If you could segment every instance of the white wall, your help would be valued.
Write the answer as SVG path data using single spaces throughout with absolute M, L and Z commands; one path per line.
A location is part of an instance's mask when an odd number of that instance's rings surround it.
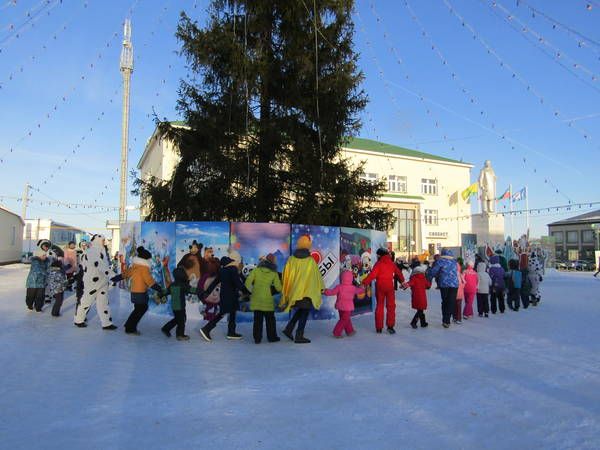
M 20 261 L 22 253 L 23 225 L 19 217 L 0 208 L 0 263 L 6 263 Z

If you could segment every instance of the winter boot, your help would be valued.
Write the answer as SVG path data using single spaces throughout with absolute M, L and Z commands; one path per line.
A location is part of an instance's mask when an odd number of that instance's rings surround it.
M 171 336 L 171 335 L 170 331 L 166 329 L 163 327 L 162 326 L 161 331 L 165 336 L 170 338 Z
M 289 328 L 289 326 L 282 330 L 282 333 L 292 341 L 294 341 L 294 337 L 292 333 L 293 332 L 293 328 Z
M 296 332 L 296 335 L 294 341 L 295 343 L 300 344 L 310 343 L 312 342 L 308 339 L 304 337 L 304 333 L 302 332 Z
M 242 335 L 234 332 L 232 333 L 228 333 L 226 337 L 229 340 L 240 340 L 244 337 Z
M 377 328 L 376 331 L 377 334 L 381 334 L 382 333 L 382 329 L 381 328 Z
M 103 327 L 103 330 L 116 330 L 118 327 L 113 324 Z
M 387 327 L 387 329 L 388 333 L 392 335 L 396 333 L 395 329 L 392 327 Z
M 417 320 L 415 319 L 413 319 L 410 323 L 410 324 L 413 329 L 417 329 L 418 328 L 417 324 Z
M 190 340 L 190 337 L 186 335 L 180 335 L 182 336 L 177 336 L 176 339 L 178 341 L 186 341 Z
M 84 328 L 88 326 L 87 325 L 84 321 L 83 323 L 74 323 L 74 325 L 80 328 Z
M 204 338 L 202 339 L 204 339 L 209 342 L 213 340 L 212 339 L 210 335 L 210 331 L 207 330 L 206 331 L 204 327 L 199 330 L 200 335 Z
M 428 326 L 428 322 L 427 324 L 425 316 L 423 313 L 420 318 L 420 324 L 422 328 L 424 328 Z

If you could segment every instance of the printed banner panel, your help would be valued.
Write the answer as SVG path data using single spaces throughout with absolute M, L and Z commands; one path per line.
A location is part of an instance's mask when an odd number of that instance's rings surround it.
M 372 249 L 372 230 L 363 230 L 354 228 L 340 227 L 340 262 L 342 270 L 351 270 L 354 274 L 354 284 L 358 286 L 369 274 L 374 263 Z M 355 306 L 354 315 L 372 311 L 373 297 L 373 291 L 371 286 L 367 286 L 365 297 L 360 298 L 356 295 L 354 300 Z
M 310 236 L 313 244 L 311 254 L 317 263 L 326 288 L 332 288 L 339 283 L 340 267 L 339 259 L 340 249 L 340 231 L 338 227 L 332 227 L 313 225 L 300 225 L 292 224 L 292 231 L 291 248 L 295 250 L 298 239 L 302 236 L 306 235 Z M 317 311 L 312 311 L 312 319 L 330 319 L 337 318 L 337 313 L 335 309 L 335 304 L 336 298 L 324 296 L 321 308 Z

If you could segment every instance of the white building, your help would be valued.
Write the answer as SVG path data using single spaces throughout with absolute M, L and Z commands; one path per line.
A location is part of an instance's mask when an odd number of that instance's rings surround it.
M 383 179 L 387 181 L 388 189 L 379 202 L 394 211 L 397 219 L 394 229 L 388 230 L 388 239 L 394 250 L 401 255 L 419 254 L 426 251 L 433 255 L 440 247 L 460 247 L 462 243 L 462 234 L 472 234 L 470 214 L 472 206 L 461 199 L 460 193 L 470 185 L 470 171 L 473 165 L 455 160 L 366 139 L 354 138 L 343 149 L 344 155 L 357 163 L 365 161 L 365 178 L 373 181 Z
M 0 264 L 6 264 L 20 261 L 22 254 L 22 245 L 24 224 L 23 220 L 19 215 L 8 210 L 0 206 Z
M 77 242 L 82 235 L 86 234 L 84 231 L 69 225 L 56 222 L 51 219 L 25 219 L 25 227 L 22 235 L 23 239 L 22 248 L 23 252 L 31 252 L 35 251 L 37 243 L 39 239 L 48 239 L 55 245 L 62 247 L 66 246 L 68 242 L 73 241 Z
M 389 190 L 380 198 L 380 203 L 393 210 L 397 219 L 396 225 L 388 233 L 389 244 L 400 255 L 409 256 L 427 251 L 432 255 L 442 247 L 460 247 L 462 243 L 462 234 L 472 234 L 471 218 L 471 206 L 460 198 L 460 193 L 471 184 L 470 172 L 473 165 L 455 160 L 366 139 L 354 138 L 343 149 L 344 155 L 358 164 L 365 160 L 365 178 L 374 181 L 385 178 Z M 143 154 L 137 166 L 141 179 L 146 180 L 153 176 L 160 180 L 169 180 L 179 159 L 176 148 L 173 143 L 155 131 L 147 143 Z M 139 217 L 144 218 L 148 212 L 143 198 L 141 200 Z M 174 122 L 174 126 L 186 126 L 181 122 Z

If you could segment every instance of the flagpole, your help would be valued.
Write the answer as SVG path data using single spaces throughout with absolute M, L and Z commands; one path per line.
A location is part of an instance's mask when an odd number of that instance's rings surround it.
M 509 195 L 510 215 L 510 219 L 511 239 L 515 240 L 514 239 L 514 228 L 513 211 L 513 207 L 512 188 L 512 184 L 509 184 Z
M 528 240 L 529 240 L 530 220 L 529 214 L 528 199 L 528 186 L 526 185 L 524 189 L 525 189 L 525 199 L 526 219 L 526 235 Z

